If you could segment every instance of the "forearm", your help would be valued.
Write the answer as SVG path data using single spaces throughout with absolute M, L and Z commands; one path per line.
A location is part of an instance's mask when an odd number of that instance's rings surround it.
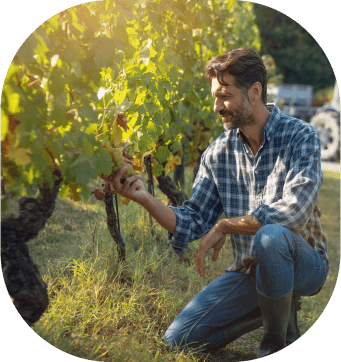
M 218 222 L 218 226 L 221 231 L 225 234 L 236 234 L 251 235 L 255 235 L 256 233 L 262 226 L 257 220 L 250 215 L 241 216 L 225 219 L 223 219 Z
M 174 235 L 176 224 L 176 216 L 174 211 L 170 208 L 163 204 L 158 200 L 150 194 L 148 193 L 144 200 L 140 203 L 161 226 Z

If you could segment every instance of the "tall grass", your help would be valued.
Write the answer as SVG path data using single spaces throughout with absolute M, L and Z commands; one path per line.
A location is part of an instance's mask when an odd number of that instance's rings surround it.
M 147 212 L 137 204 L 131 203 L 125 207 L 120 207 L 120 222 L 126 245 L 127 263 L 123 265 L 117 262 L 116 248 L 106 227 L 105 206 L 91 197 L 87 203 L 79 203 L 58 199 L 55 212 L 38 238 L 29 242 L 30 252 L 48 286 L 50 301 L 48 309 L 34 327 L 34 331 L 52 345 L 72 355 L 96 361 L 214 361 L 217 357 L 197 351 L 186 352 L 168 351 L 162 341 L 164 332 L 189 300 L 211 281 L 223 274 L 226 267 L 232 264 L 233 258 L 230 244 L 226 243 L 216 263 L 207 261 L 205 278 L 200 278 L 195 270 L 195 259 L 197 247 L 201 240 L 193 242 L 186 253 L 187 259 L 179 260 L 167 244 L 167 233 L 154 222 L 152 234 Z M 331 270 L 324 288 L 316 297 L 302 299 L 303 308 L 299 315 L 299 327 L 304 334 L 317 319 L 328 302 L 334 288 L 339 267 L 340 213 L 339 173 L 326 172 L 318 203 L 323 213 L 322 224 L 328 238 Z M 256 358 L 262 333 L 262 328 L 242 337 L 226 348 L 220 355 L 219 360 L 224 361 L 248 360 Z M 156 190 L 158 198 L 166 204 L 166 198 Z M 191 178 L 191 174 L 187 174 L 187 180 Z

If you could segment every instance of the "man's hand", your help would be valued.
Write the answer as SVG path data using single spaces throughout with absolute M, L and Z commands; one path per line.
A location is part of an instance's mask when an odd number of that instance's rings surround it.
M 206 236 L 202 242 L 200 243 L 198 252 L 196 258 L 196 269 L 198 273 L 201 277 L 205 275 L 205 271 L 204 262 L 205 256 L 209 249 L 213 248 L 214 250 L 212 254 L 211 259 L 214 263 L 217 259 L 220 251 L 224 244 L 226 240 L 226 235 L 220 227 L 219 223 L 214 226 Z
M 148 195 L 148 193 L 143 184 L 141 180 L 141 175 L 137 174 L 126 179 L 122 185 L 121 180 L 123 176 L 127 170 L 127 166 L 125 166 L 117 172 L 112 181 L 108 180 L 105 176 L 100 176 L 100 178 L 110 185 L 111 190 L 117 193 L 138 203 L 142 203 Z

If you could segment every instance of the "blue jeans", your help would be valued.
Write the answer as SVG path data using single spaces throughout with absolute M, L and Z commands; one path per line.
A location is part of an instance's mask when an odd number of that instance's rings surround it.
M 208 285 L 191 300 L 166 331 L 164 339 L 169 348 L 177 346 L 181 349 L 185 349 L 189 347 L 202 347 L 205 351 L 216 350 L 223 347 L 228 343 L 223 332 L 228 326 L 232 322 L 257 308 L 258 302 L 256 287 L 263 295 L 270 297 L 276 297 L 284 295 L 293 289 L 293 296 L 307 296 L 316 292 L 324 283 L 327 277 L 328 269 L 322 258 L 324 251 L 316 250 L 309 245 L 302 236 L 278 225 L 265 225 L 257 232 L 254 239 L 254 259 L 256 264 L 255 283 L 246 275 L 240 272 L 228 272 L 223 275 Z

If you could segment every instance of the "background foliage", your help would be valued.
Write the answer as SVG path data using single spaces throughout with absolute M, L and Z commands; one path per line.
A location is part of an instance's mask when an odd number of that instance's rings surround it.
M 256 17 L 256 21 L 261 37 L 261 54 L 270 54 L 275 60 L 278 70 L 283 76 L 283 83 L 312 84 L 315 91 L 334 85 L 335 77 L 333 70 L 324 52 L 320 46 L 310 34 L 302 26 L 292 19 L 284 14 L 270 7 L 254 3 L 254 10 Z M 332 37 L 334 34 L 328 34 Z

